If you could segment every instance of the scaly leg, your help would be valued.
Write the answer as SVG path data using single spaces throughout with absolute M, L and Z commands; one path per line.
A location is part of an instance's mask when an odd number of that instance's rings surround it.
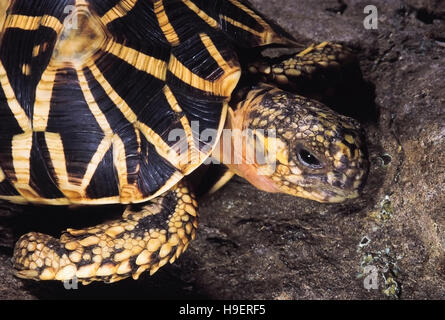
M 333 88 L 345 78 L 350 78 L 353 71 L 352 77 L 362 77 L 357 72 L 358 61 L 349 49 L 341 45 L 327 42 L 324 42 L 317 45 L 312 45 L 306 49 L 294 55 L 269 59 L 265 58 L 255 62 L 249 66 L 249 71 L 253 74 L 260 74 L 266 82 L 274 82 L 281 88 L 296 93 L 307 95 L 312 94 L 316 96 L 326 94 L 326 91 Z
M 168 262 L 173 263 L 187 247 L 190 241 L 194 239 L 197 226 L 197 203 L 194 196 L 182 181 L 162 196 L 142 204 L 128 206 L 121 219 L 82 230 L 68 229 L 59 240 L 44 234 L 29 233 L 21 237 L 16 245 L 13 258 L 15 273 L 18 277 L 37 280 L 70 280 L 75 277 L 84 284 L 94 281 L 114 282 L 131 276 L 136 280 L 144 270 L 149 270 L 151 275 Z

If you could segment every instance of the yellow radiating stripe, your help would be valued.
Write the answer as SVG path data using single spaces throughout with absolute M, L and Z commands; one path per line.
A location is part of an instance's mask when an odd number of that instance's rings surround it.
M 117 173 L 116 173 L 119 183 L 119 187 L 121 199 L 121 203 L 128 203 L 136 198 L 137 191 L 136 187 L 128 184 L 128 177 L 127 158 L 124 143 L 118 135 L 114 135 L 112 140 L 113 150 L 113 163 Z
M 185 83 L 193 87 L 210 93 L 216 95 L 220 95 L 225 96 L 225 94 L 221 89 L 218 82 L 213 82 L 205 79 L 195 74 L 185 66 L 173 55 L 171 55 L 168 68 L 170 72 Z
M 85 197 L 81 199 L 76 199 L 72 201 L 70 202 L 74 204 L 85 205 L 83 204 L 90 205 L 101 205 L 112 204 L 116 204 L 120 203 L 120 197 L 118 196 L 114 196 L 110 197 L 100 198 L 94 199 L 90 199 Z
M 5 200 L 9 202 L 20 204 L 25 204 L 32 203 L 45 205 L 60 206 L 64 206 L 73 204 L 84 205 L 95 205 L 116 204 L 121 202 L 119 196 L 108 197 L 95 199 L 81 198 L 72 199 L 64 198 L 48 199 L 39 197 L 34 199 L 27 199 L 21 196 L 1 196 L 0 194 L 0 199 Z M 142 198 L 132 202 L 143 202 L 149 200 Z M 156 196 L 152 196 L 152 198 Z
M 200 36 L 202 42 L 206 48 L 209 53 L 218 64 L 221 69 L 227 74 L 234 70 L 235 68 L 230 67 L 227 62 L 222 56 L 219 51 L 216 47 L 213 42 L 207 34 L 201 33 Z
M 49 116 L 51 100 L 57 72 L 57 71 L 49 65 L 42 75 L 41 80 L 40 80 L 36 89 L 36 97 L 34 105 L 33 121 L 32 125 L 34 131 L 40 131 L 44 132 L 46 130 Z
M 117 176 L 119 181 L 120 199 L 120 203 L 131 203 L 138 200 L 143 199 L 143 196 L 136 184 L 128 184 L 128 178 L 127 157 L 124 144 L 120 137 L 114 134 L 112 143 L 113 145 L 113 160 L 114 166 L 117 172 Z M 137 154 L 140 154 L 140 142 L 139 129 L 134 128 L 137 136 L 138 149 Z
M 180 160 L 177 153 L 154 131 L 144 123 L 138 121 L 135 125 L 141 132 L 145 137 L 155 148 L 158 154 L 168 161 L 176 168 L 180 168 Z
M 118 3 L 106 13 L 101 18 L 102 23 L 105 25 L 117 19 L 124 17 L 127 13 L 133 9 L 137 2 L 137 0 L 123 0 Z
M 22 107 L 19 104 L 16 98 L 14 91 L 11 86 L 9 82 L 8 76 L 1 61 L 0 62 L 0 85 L 1 85 L 7 100 L 8 106 L 13 114 L 16 120 L 23 131 L 27 131 L 31 129 L 31 124 L 29 119 Z
M 169 104 L 173 111 L 177 112 L 175 113 L 180 113 L 183 111 L 176 99 L 173 93 L 170 88 L 166 85 L 163 90 L 167 100 Z
M 157 197 L 167 191 L 173 188 L 184 176 L 183 174 L 177 171 L 175 171 L 172 175 L 156 193 L 145 198 L 141 198 L 134 201 L 131 202 L 133 203 L 140 203 Z
M 187 167 L 192 163 L 197 161 L 199 154 L 199 150 L 195 145 L 190 124 L 186 116 L 182 116 L 180 121 L 185 132 L 186 137 L 187 141 L 183 141 L 181 140 L 177 142 L 177 146 L 173 147 L 173 149 L 179 149 L 181 153 L 183 150 L 183 144 L 187 143 L 188 146 L 187 150 L 187 154 L 181 154 L 180 159 L 181 171 L 187 171 Z M 181 114 L 182 110 L 173 93 L 169 87 L 165 86 L 164 90 L 164 94 L 172 110 Z
M 231 67 L 223 58 L 207 34 L 199 34 L 204 45 L 206 46 L 209 53 L 217 62 L 220 67 L 224 70 L 224 75 L 215 81 L 210 81 L 203 78 L 194 73 L 185 66 L 173 55 L 171 55 L 168 68 L 170 72 L 187 84 L 193 87 L 217 96 L 230 97 L 239 80 L 241 73 L 239 66 L 235 66 Z
M 166 80 L 167 63 L 165 61 L 161 60 L 155 58 L 133 49 L 112 41 L 110 41 L 107 45 L 104 51 L 110 53 L 126 62 L 131 65 L 137 69 L 145 72 L 161 80 Z
M 187 154 L 180 154 L 180 158 L 181 170 L 184 175 L 188 175 L 190 173 L 199 165 L 206 159 L 216 146 L 216 142 L 212 147 L 208 152 L 209 153 L 204 153 L 197 147 L 193 138 L 192 130 L 189 122 L 186 116 L 183 116 L 180 120 L 185 132 L 187 138 L 188 146 Z M 173 93 L 167 85 L 164 89 L 164 93 L 169 104 L 172 109 L 176 112 L 183 112 L 177 101 Z M 219 138 L 225 123 L 228 105 L 228 103 L 224 101 L 221 119 L 218 127 L 219 129 L 218 133 L 217 138 Z M 178 145 L 180 151 L 182 151 L 182 143 L 186 143 L 181 140 L 177 142 L 177 147 Z M 175 146 L 173 149 L 177 149 Z
M 30 180 L 30 162 L 32 145 L 33 135 L 34 134 L 30 131 L 21 134 L 13 136 L 12 141 L 12 158 L 16 181 L 14 182 L 14 186 L 19 193 L 24 197 L 30 200 L 36 198 L 38 198 L 38 194 L 29 186 Z
M 232 4 L 238 7 L 242 10 L 248 14 L 260 24 L 265 30 L 261 32 L 256 31 L 248 27 L 241 23 L 235 21 L 227 17 L 220 17 L 228 22 L 257 36 L 261 39 L 260 45 L 265 45 L 273 43 L 282 44 L 290 44 L 295 45 L 297 44 L 294 40 L 281 36 L 275 32 L 269 23 L 251 9 L 246 6 L 238 0 L 229 0 Z
M 45 139 L 58 183 L 58 186 L 60 190 L 67 198 L 70 203 L 82 203 L 85 196 L 85 191 L 100 162 L 101 162 L 104 156 L 111 146 L 111 138 L 106 137 L 100 143 L 96 152 L 88 165 L 86 172 L 79 185 L 71 183 L 69 180 L 69 176 L 67 171 L 65 154 L 62 140 L 60 134 L 45 132 Z
M 29 203 L 24 197 L 20 196 L 1 196 L 0 194 L 0 199 L 9 202 L 19 204 L 27 204 Z
M 174 46 L 178 45 L 180 42 L 179 38 L 175 30 L 171 24 L 167 15 L 164 8 L 163 1 L 158 1 L 154 3 L 154 10 L 160 27 L 169 43 Z
M 82 71 L 78 71 L 78 76 L 83 93 L 89 107 L 96 120 L 99 124 L 106 137 L 111 139 L 111 143 L 113 146 L 113 163 L 116 170 L 119 183 L 119 188 L 121 196 L 121 202 L 129 203 L 139 195 L 136 187 L 128 185 L 127 178 L 127 171 L 125 147 L 122 141 L 118 135 L 113 135 L 113 131 L 108 121 L 95 100 L 89 88 L 88 83 Z M 85 179 L 82 183 L 86 183 Z M 105 154 L 102 155 L 102 159 L 103 157 Z
M 219 178 L 217 182 L 216 182 L 208 193 L 208 194 L 212 194 L 219 190 L 220 189 L 227 183 L 228 183 L 235 174 L 235 172 L 228 170 L 223 174 L 223 176 Z
M 110 148 L 112 143 L 112 138 L 110 137 L 104 137 L 98 147 L 95 153 L 91 159 L 89 163 L 86 171 L 84 176 L 82 180 L 81 186 L 82 190 L 85 190 L 89 184 L 97 168 L 105 155 Z
M 94 76 L 97 82 L 100 84 L 107 95 L 113 102 L 118 108 L 127 120 L 131 123 L 135 123 L 137 120 L 137 116 L 123 99 L 119 95 L 113 88 L 109 82 L 108 82 L 95 63 L 92 62 L 87 65 L 91 72 Z
M 134 128 L 136 137 L 137 145 L 138 145 L 137 154 L 141 154 L 141 143 L 140 130 L 138 128 Z
M 0 167 L 0 183 L 4 181 L 6 178 L 6 177 L 2 169 Z
M 220 15 L 221 19 L 222 19 L 236 27 L 244 30 L 262 39 L 264 35 L 264 33 L 262 32 L 260 32 L 249 27 L 242 23 L 231 18 L 223 15 Z
M 47 15 L 41 16 L 36 16 L 14 15 L 10 15 L 6 17 L 5 28 L 17 28 L 22 30 L 33 31 L 39 29 L 41 26 L 46 27 L 53 29 L 58 34 L 63 28 L 63 24 L 55 17 Z
M 177 161 L 174 158 L 174 152 L 162 139 L 159 135 L 158 135 L 146 125 L 143 123 L 138 121 L 137 116 L 125 101 L 125 100 L 120 97 L 108 82 L 98 68 L 94 63 L 93 63 L 88 66 L 90 70 L 102 87 L 107 94 L 107 95 L 119 109 L 126 119 L 142 132 L 149 142 L 155 146 L 158 153 L 167 159 L 173 158 L 173 161 Z M 171 164 L 175 165 L 174 162 Z
M 21 67 L 22 71 L 21 69 L 23 75 L 29 76 L 31 73 L 31 66 L 28 64 L 22 64 L 22 69 Z
M 256 13 L 252 10 L 237 0 L 229 0 L 232 4 L 238 7 L 242 10 L 248 14 L 253 18 L 261 25 L 265 28 L 267 29 L 271 29 L 270 25 L 262 18 Z
M 90 90 L 87 79 L 85 78 L 84 73 L 80 70 L 76 70 L 80 86 L 84 96 L 86 102 L 91 112 L 99 125 L 106 136 L 110 138 L 113 134 L 113 130 L 112 130 L 108 121 L 100 108 L 97 103 L 93 95 Z
M 219 24 L 216 20 L 209 16 L 191 1 L 189 0 L 182 0 L 183 3 L 189 7 L 189 9 L 196 13 L 197 15 L 209 25 L 214 28 L 219 28 Z
M 63 143 L 61 137 L 59 133 L 55 133 L 45 132 L 45 140 L 55 173 L 57 180 L 59 188 L 62 193 L 66 190 L 80 189 L 79 187 L 74 185 L 69 182 L 68 172 L 67 172 L 65 155 Z

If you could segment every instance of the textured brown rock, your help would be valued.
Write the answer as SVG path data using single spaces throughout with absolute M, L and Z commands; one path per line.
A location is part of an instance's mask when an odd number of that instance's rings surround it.
M 201 201 L 201 220 L 197 238 L 187 252 L 173 265 L 164 267 L 153 277 L 144 274 L 138 282 L 130 280 L 110 285 L 94 284 L 74 290 L 67 290 L 59 283 L 22 282 L 12 276 L 10 258 L 14 238 L 27 230 L 47 231 L 49 222 L 55 227 L 82 219 L 82 213 L 61 218 L 56 212 L 27 214 L 19 213 L 25 210 L 3 205 L 1 210 L 0 267 L 2 273 L 0 298 L 120 297 L 163 298 L 197 297 L 206 298 L 277 299 L 387 299 L 397 297 L 408 299 L 445 299 L 445 85 L 443 78 L 445 71 L 445 1 L 373 1 L 379 11 L 378 30 L 366 30 L 363 26 L 364 8 L 370 1 L 343 1 L 347 6 L 341 6 L 339 1 L 279 0 L 252 0 L 253 4 L 306 44 L 307 38 L 317 42 L 328 40 L 346 43 L 358 52 L 364 78 L 375 86 L 375 100 L 372 95 L 355 100 L 357 109 L 353 113 L 363 122 L 367 132 L 372 169 L 363 197 L 348 203 L 337 205 L 321 204 L 284 195 L 268 194 L 258 191 L 240 179 L 234 180 L 218 193 Z M 379 286 L 378 290 L 364 288 L 365 266 L 377 268 Z

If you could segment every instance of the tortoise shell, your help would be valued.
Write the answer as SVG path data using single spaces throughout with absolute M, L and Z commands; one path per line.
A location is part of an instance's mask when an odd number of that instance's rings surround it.
M 78 204 L 133 203 L 148 200 L 166 191 L 201 164 L 212 152 L 224 125 L 229 100 L 241 74 L 236 48 L 261 46 L 290 41 L 287 36 L 253 9 L 247 2 L 239 0 L 169 0 L 159 1 L 137 0 L 13 0 L 8 2 L 1 0 L 0 9 L 0 198 L 19 203 L 29 202 L 55 205 Z M 210 141 L 203 138 L 205 130 L 216 132 Z

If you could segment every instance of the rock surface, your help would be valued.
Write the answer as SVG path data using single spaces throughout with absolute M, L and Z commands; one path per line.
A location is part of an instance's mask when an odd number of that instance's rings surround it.
M 0 213 L 0 299 L 85 298 L 200 298 L 223 299 L 445 299 L 445 81 L 445 1 L 435 0 L 372 0 L 379 12 L 378 30 L 364 29 L 364 9 L 371 1 L 297 0 L 250 0 L 254 5 L 304 43 L 327 41 L 343 42 L 358 53 L 364 78 L 371 84 L 372 94 L 357 100 L 355 113 L 366 129 L 371 161 L 371 173 L 362 197 L 348 203 L 336 205 L 321 204 L 284 195 L 268 194 L 256 190 L 241 179 L 235 179 L 217 193 L 201 201 L 200 229 L 192 246 L 175 264 L 164 267 L 153 277 L 144 274 L 139 281 L 127 280 L 111 285 L 93 284 L 66 291 L 62 284 L 22 281 L 13 277 L 10 259 L 14 240 L 20 235 L 21 230 L 32 230 L 35 222 L 47 227 L 56 215 L 40 213 L 29 216 L 13 213 L 24 210 L 3 203 Z M 369 277 L 376 271 L 378 288 L 374 289 Z

